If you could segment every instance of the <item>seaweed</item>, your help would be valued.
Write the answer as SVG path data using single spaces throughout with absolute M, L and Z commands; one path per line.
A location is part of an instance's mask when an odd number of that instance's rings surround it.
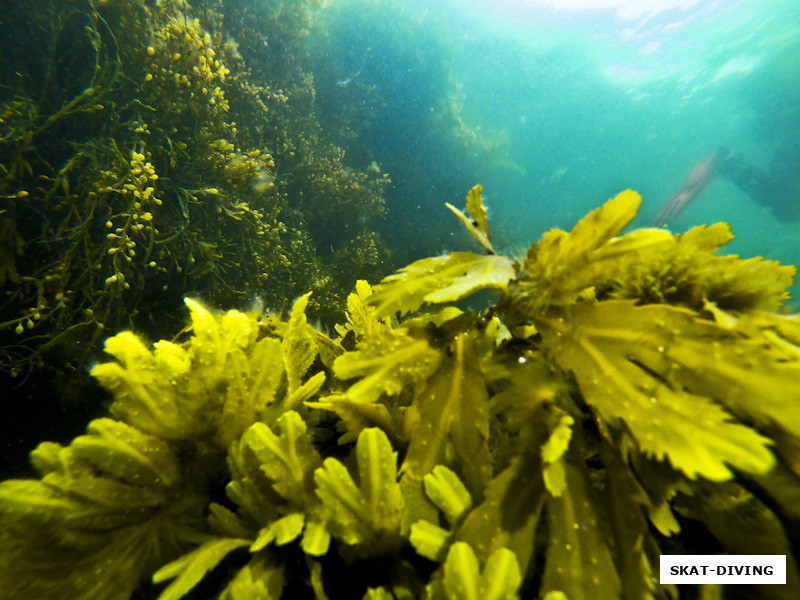
M 44 441 L 31 455 L 41 478 L 0 482 L 0 587 L 9 598 L 190 598 L 422 598 L 451 600 L 465 598 L 693 598 L 697 590 L 657 584 L 658 555 L 665 553 L 744 552 L 787 555 L 787 585 L 752 588 L 750 597 L 795 598 L 800 591 L 797 560 L 800 428 L 800 333 L 796 316 L 779 312 L 795 269 L 769 261 L 714 254 L 731 237 L 723 224 L 679 234 L 647 229 L 622 233 L 639 208 L 639 195 L 627 190 L 584 218 L 569 232 L 551 230 L 521 258 L 501 257 L 491 243 L 479 186 L 470 191 L 466 213 L 457 212 L 483 253 L 464 251 L 418 261 L 372 287 L 362 280 L 347 300 L 347 320 L 328 336 L 307 323 L 308 293 L 296 300 L 288 319 L 233 310 L 218 315 L 189 298 L 189 337 L 147 345 L 133 333 L 120 333 L 105 342 L 110 359 L 91 372 L 114 395 L 109 416 L 94 420 L 68 447 Z M 481 313 L 465 312 L 460 301 L 487 287 L 500 297 Z
M 390 178 L 377 167 L 359 170 L 345 163 L 343 149 L 331 143 L 316 119 L 314 80 L 309 76 L 306 40 L 317 0 L 282 2 L 162 2 L 45 0 L 35 5 L 22 2 L 8 8 L 0 67 L 0 280 L 5 297 L 0 305 L 0 364 L 11 385 L 47 367 L 69 373 L 99 351 L 103 337 L 127 328 L 156 333 L 178 324 L 181 298 L 194 292 L 217 306 L 244 306 L 256 297 L 276 311 L 289 310 L 289 299 L 313 289 L 309 313 L 324 318 L 338 313 L 356 279 L 383 275 L 378 265 L 388 254 L 373 228 L 384 212 L 383 194 Z

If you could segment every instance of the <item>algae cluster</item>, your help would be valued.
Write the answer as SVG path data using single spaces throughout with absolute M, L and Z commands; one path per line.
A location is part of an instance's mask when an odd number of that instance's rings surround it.
M 695 598 L 698 590 L 658 584 L 658 556 L 663 553 L 787 554 L 787 585 L 748 589 L 748 597 L 795 599 L 800 591 L 797 564 L 800 516 L 800 326 L 796 316 L 778 312 L 796 270 L 770 261 L 715 254 L 730 237 L 726 225 L 694 228 L 681 236 L 650 228 L 620 235 L 640 207 L 637 193 L 625 191 L 581 220 L 571 232 L 551 230 L 519 261 L 495 253 L 478 186 L 467 197 L 467 214 L 452 206 L 482 248 L 419 260 L 372 287 L 362 280 L 347 300 L 347 320 L 329 336 L 308 324 L 309 293 L 298 298 L 287 320 L 258 313 L 214 313 L 187 298 L 192 323 L 184 337 L 148 345 L 129 331 L 107 339 L 109 359 L 91 372 L 114 397 L 109 416 L 95 420 L 68 446 L 44 442 L 31 455 L 41 478 L 0 483 L 0 587 L 9 598 L 124 599 L 132 597 L 254 599 L 292 598 L 577 599 Z M 459 309 L 461 301 L 487 288 L 500 298 L 481 315 Z M 706 588 L 703 597 L 722 597 L 720 588 Z
M 376 165 L 347 163 L 344 150 L 327 139 L 316 117 L 315 88 L 304 43 L 320 3 L 315 0 L 272 1 L 48 0 L 37 3 L 16 2 L 4 8 L 0 77 L 0 257 L 0 369 L 21 376 L 54 357 L 46 351 L 63 348 L 78 369 L 108 333 L 132 326 L 153 334 L 175 324 L 182 297 L 194 292 L 215 305 L 244 306 L 257 296 L 273 310 L 289 309 L 288 300 L 313 289 L 310 311 L 325 318 L 337 313 L 358 277 L 378 277 L 386 250 L 373 228 L 384 212 L 384 193 L 390 178 Z

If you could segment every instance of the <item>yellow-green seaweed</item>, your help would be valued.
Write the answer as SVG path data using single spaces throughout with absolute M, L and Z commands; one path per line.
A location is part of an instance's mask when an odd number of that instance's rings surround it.
M 160 341 L 149 347 L 132 333 L 120 333 L 105 342 L 111 360 L 94 367 L 93 374 L 114 396 L 109 416 L 96 420 L 67 447 L 45 441 L 31 455 L 41 479 L 0 482 L 0 588 L 12 600 L 157 597 L 166 600 L 194 597 L 257 598 L 595 599 L 694 598 L 696 590 L 658 584 L 659 554 L 704 553 L 711 543 L 725 553 L 787 554 L 787 585 L 752 588 L 750 596 L 788 600 L 800 594 L 797 560 L 800 486 L 800 338 L 796 317 L 778 312 L 794 269 L 763 260 L 714 255 L 728 236 L 725 226 L 695 229 L 682 236 L 656 229 L 621 233 L 637 212 L 639 195 L 627 190 L 587 216 L 571 232 L 549 231 L 521 260 L 459 251 L 440 263 L 502 259 L 501 269 L 444 268 L 405 268 L 372 288 L 362 280 L 348 299 L 349 317 L 332 338 L 307 324 L 308 295 L 298 298 L 287 321 L 257 313 L 214 313 L 189 298 L 190 335 L 183 343 Z M 501 296 L 484 314 L 469 314 L 455 305 L 472 292 L 489 287 Z M 470 192 L 470 213 L 482 207 L 479 187 Z M 476 218 L 481 246 L 489 227 Z M 702 523 L 705 538 L 699 538 L 688 523 Z
M 390 178 L 377 167 L 357 170 L 345 161 L 344 151 L 323 134 L 315 114 L 315 90 L 305 40 L 319 1 L 264 2 L 84 0 L 44 0 L 34 3 L 12 3 L 3 19 L 13 44 L 24 40 L 25 47 L 0 57 L 0 280 L 5 298 L 0 309 L 0 366 L 8 383 L 45 367 L 69 373 L 101 348 L 102 338 L 126 328 L 155 333 L 175 324 L 182 297 L 195 293 L 217 306 L 244 306 L 257 296 L 276 312 L 290 308 L 285 300 L 313 290 L 309 312 L 326 318 L 338 313 L 357 278 L 376 277 L 387 252 L 373 228 L 384 212 L 384 193 Z

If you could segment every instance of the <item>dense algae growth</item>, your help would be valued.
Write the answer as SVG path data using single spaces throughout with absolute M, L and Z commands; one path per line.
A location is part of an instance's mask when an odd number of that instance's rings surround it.
M 183 326 L 183 297 L 201 296 L 208 305 L 229 308 L 261 304 L 278 312 L 290 310 L 293 299 L 310 290 L 309 318 L 332 323 L 343 310 L 347 296 L 358 279 L 376 280 L 390 271 L 389 252 L 375 227 L 384 218 L 390 178 L 376 157 L 361 152 L 357 157 L 334 139 L 317 115 L 319 88 L 312 73 L 308 42 L 322 4 L 317 0 L 47 0 L 6 2 L 0 23 L 0 384 L 7 402 L 16 404 L 18 418 L 0 424 L 0 477 L 29 475 L 26 456 L 45 431 L 62 443 L 76 436 L 90 417 L 100 415 L 109 399 L 87 375 L 85 364 L 101 356 L 103 339 L 128 328 L 155 340 Z
M 619 235 L 636 213 L 641 199 L 629 190 L 583 218 L 570 233 L 552 229 L 519 261 L 494 253 L 479 186 L 468 194 L 466 215 L 452 207 L 483 248 L 419 260 L 372 287 L 361 280 L 347 300 L 348 320 L 329 336 L 307 324 L 309 294 L 296 301 L 288 320 L 234 311 L 215 315 L 194 300 L 185 300 L 192 317 L 189 338 L 147 345 L 133 333 L 118 334 L 105 342 L 110 361 L 94 367 L 93 374 L 115 397 L 108 417 L 95 420 L 68 446 L 43 442 L 31 456 L 42 478 L 0 483 L 0 587 L 13 599 L 229 598 L 233 599 L 308 598 L 547 598 L 694 598 L 697 590 L 657 584 L 659 553 L 787 554 L 787 585 L 748 590 L 749 597 L 796 598 L 800 590 L 796 561 L 800 515 L 800 327 L 796 316 L 778 312 L 796 270 L 770 261 L 714 255 L 731 236 L 724 225 L 696 228 L 680 236 L 652 228 Z M 479 316 L 459 309 L 458 302 L 485 288 L 498 293 L 499 301 Z
M 290 299 L 313 289 L 309 313 L 325 318 L 338 313 L 357 278 L 378 277 L 387 252 L 374 227 L 385 211 L 384 194 L 390 179 L 368 155 L 356 165 L 327 137 L 316 116 L 315 89 L 306 42 L 318 0 L 283 2 L 217 1 L 45 0 L 11 3 L 4 14 L 0 59 L 0 190 L 0 370 L 19 380 L 34 370 L 64 364 L 79 371 L 106 336 L 132 326 L 153 336 L 176 325 L 183 295 L 198 294 L 216 306 L 245 306 L 257 295 L 274 310 L 290 309 Z

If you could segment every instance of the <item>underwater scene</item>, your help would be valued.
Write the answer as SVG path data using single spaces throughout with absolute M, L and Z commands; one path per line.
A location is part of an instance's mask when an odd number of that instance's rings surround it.
M 0 387 L 0 600 L 515 600 L 795 600 L 800 597 L 800 256 L 800 3 L 787 0 L 7 0 L 0 14 Z M 660 583 L 660 555 L 785 555 L 784 584 Z

